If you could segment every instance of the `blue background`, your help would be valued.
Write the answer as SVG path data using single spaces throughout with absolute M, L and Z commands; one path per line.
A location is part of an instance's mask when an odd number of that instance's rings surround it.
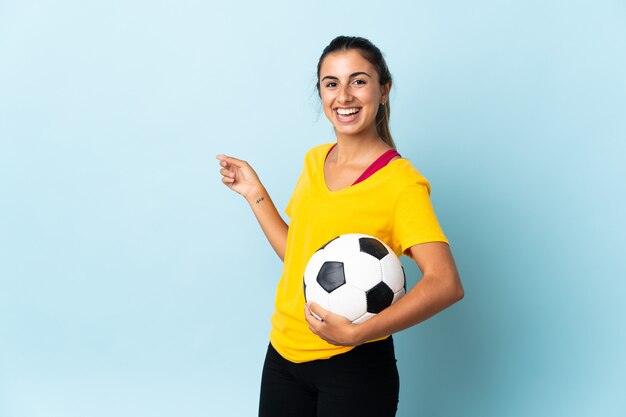
M 355 2 L 51 1 L 4 1 L 0 3 L 0 416 L 255 416 L 261 365 L 266 346 L 275 285 L 282 269 L 244 200 L 221 185 L 214 154 L 227 153 L 251 161 L 281 211 L 289 198 L 308 147 L 335 139 L 315 95 L 315 65 L 324 46 L 337 34 L 367 36 L 384 51 L 394 78 L 391 127 L 399 149 L 432 182 L 432 200 L 453 249 L 467 294 L 464 300 L 435 317 L 395 336 L 402 383 L 399 416 L 571 416 L 626 416 L 625 234 L 626 192 L 626 5 L 625 1 L 365 1 Z M 414 284 L 420 271 L 404 259 Z

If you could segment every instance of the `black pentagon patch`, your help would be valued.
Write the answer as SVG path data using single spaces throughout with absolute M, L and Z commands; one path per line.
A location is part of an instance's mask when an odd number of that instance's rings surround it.
M 317 251 L 324 249 L 325 247 L 333 241 L 339 238 L 341 236 L 338 236 L 330 240 L 320 247 Z
M 367 308 L 368 313 L 379 313 L 386 308 L 392 304 L 393 298 L 393 293 L 389 286 L 383 282 L 381 282 L 366 292 Z
M 321 266 L 317 276 L 317 281 L 323 289 L 330 293 L 345 283 L 344 266 L 342 262 L 328 261 Z
M 359 239 L 360 251 L 368 254 L 380 260 L 384 257 L 389 253 L 386 247 L 379 241 L 373 238 L 363 237 Z

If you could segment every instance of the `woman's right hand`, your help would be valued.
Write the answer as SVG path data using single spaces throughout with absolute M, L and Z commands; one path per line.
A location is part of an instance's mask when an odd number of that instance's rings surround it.
M 220 161 L 221 170 L 219 171 L 222 176 L 222 182 L 231 189 L 241 195 L 246 199 L 253 198 L 254 194 L 259 192 L 264 188 L 256 173 L 249 164 L 245 161 L 230 157 L 223 154 L 220 154 L 215 157 Z
M 247 162 L 221 154 L 216 156 L 219 161 L 221 167 L 220 172 L 222 176 L 222 182 L 227 186 L 244 197 L 251 207 L 262 229 L 271 245 L 281 260 L 284 260 L 288 230 L 288 226 L 284 221 L 278 212 L 269 195 L 255 172 Z

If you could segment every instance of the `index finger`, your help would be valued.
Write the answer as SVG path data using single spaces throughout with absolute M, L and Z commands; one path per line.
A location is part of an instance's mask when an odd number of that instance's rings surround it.
M 329 312 L 314 302 L 311 302 L 306 305 L 305 306 L 306 313 L 312 315 L 310 316 L 316 320 L 316 321 L 320 321 L 323 322 L 324 318 L 323 317 L 327 316 Z
M 237 167 L 241 168 L 242 167 L 246 164 L 246 162 L 233 157 L 228 156 L 223 154 L 218 154 L 217 156 L 216 154 L 216 159 L 236 166 Z

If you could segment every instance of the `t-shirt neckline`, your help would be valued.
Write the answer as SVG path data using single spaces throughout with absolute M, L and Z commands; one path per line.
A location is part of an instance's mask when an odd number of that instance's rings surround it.
M 346 187 L 336 190 L 331 190 L 328 186 L 326 179 L 324 167 L 325 166 L 325 162 L 330 152 L 338 143 L 330 143 L 328 147 L 324 149 L 323 156 L 321 159 L 321 164 L 320 169 L 321 174 L 320 176 L 323 187 L 326 192 L 333 194 L 356 189 L 360 188 L 362 184 L 371 182 L 370 179 L 375 176 L 380 172 L 384 170 L 393 162 L 396 160 L 400 160 L 404 159 L 401 157 L 390 161 L 386 164 L 370 174 L 367 178 L 361 179 L 354 183 Z M 379 158 L 389 151 L 389 150 L 379 156 L 364 172 L 370 170 L 371 166 L 377 162 Z

